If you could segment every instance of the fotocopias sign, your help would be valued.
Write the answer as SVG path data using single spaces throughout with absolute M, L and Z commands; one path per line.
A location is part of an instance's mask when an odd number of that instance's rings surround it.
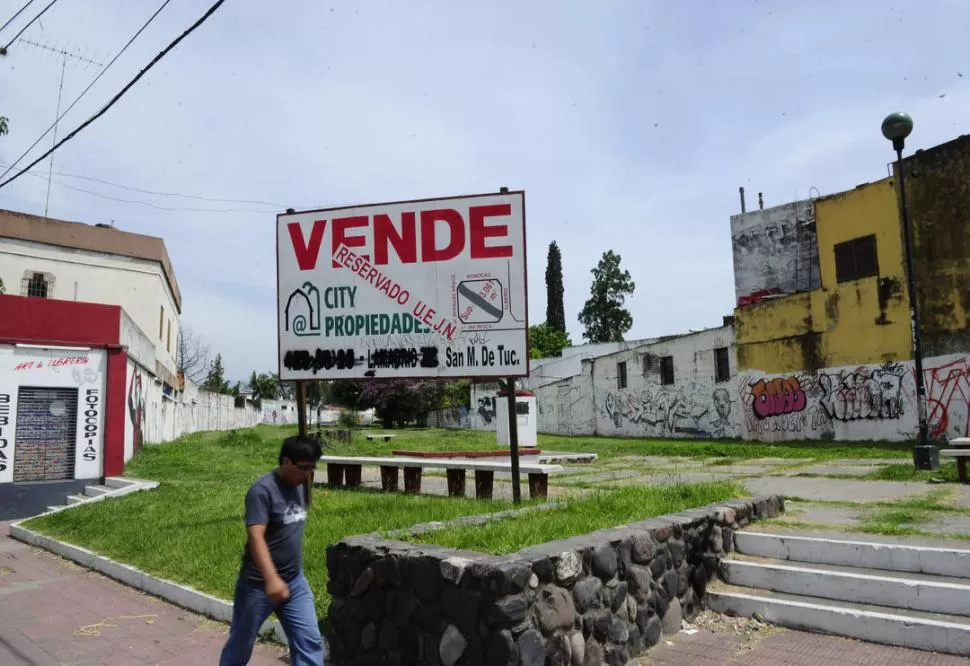
M 285 213 L 277 217 L 279 361 L 281 380 L 413 377 L 519 377 L 528 375 L 524 191 Z

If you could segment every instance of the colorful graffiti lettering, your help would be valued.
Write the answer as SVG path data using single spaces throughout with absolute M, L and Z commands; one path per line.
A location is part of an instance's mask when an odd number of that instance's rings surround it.
M 752 408 L 753 413 L 760 419 L 787 414 L 801 412 L 807 407 L 807 397 L 796 376 L 781 379 L 759 380 L 751 385 L 751 393 L 753 397 Z

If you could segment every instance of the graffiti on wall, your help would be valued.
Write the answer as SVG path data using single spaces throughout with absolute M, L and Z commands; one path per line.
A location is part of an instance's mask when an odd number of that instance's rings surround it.
M 962 357 L 936 367 L 924 368 L 924 374 L 927 397 L 928 418 L 931 436 L 935 438 L 946 437 L 970 437 L 970 358 Z
M 815 385 L 811 376 L 803 374 L 780 377 L 738 376 L 738 394 L 746 432 L 751 433 L 786 432 L 796 433 L 813 428 L 819 424 L 819 416 L 816 412 L 817 404 L 810 402 Z
M 758 380 L 751 385 L 750 390 L 752 399 L 751 408 L 755 417 L 759 419 L 801 412 L 805 410 L 807 403 L 807 398 L 798 377 L 790 376 L 791 377 Z
M 595 430 L 593 413 L 588 404 L 589 396 L 578 386 L 568 381 L 550 384 L 538 388 L 535 393 L 537 407 L 539 432 L 555 433 L 566 435 L 593 435 Z
M 608 392 L 605 397 L 603 407 L 614 428 L 623 429 L 626 423 L 637 425 L 647 434 L 669 435 L 680 434 L 707 437 L 733 437 L 738 435 L 738 425 L 731 420 L 732 402 L 729 392 L 723 388 L 715 388 L 708 403 L 694 398 L 695 393 L 682 390 L 644 390 L 638 393 L 624 391 Z
M 136 453 L 141 450 L 144 442 L 145 412 L 145 399 L 142 375 L 137 368 L 133 368 L 127 398 L 129 418 L 132 427 L 133 437 L 133 445 L 132 452 Z
M 830 372 L 822 371 L 817 376 L 818 388 L 820 393 L 819 404 L 829 418 L 836 421 L 850 421 L 862 419 L 899 419 L 903 413 L 902 380 L 906 370 L 899 364 L 888 364 L 877 368 L 861 367 L 853 370 Z
M 496 415 L 496 396 L 486 396 L 478 399 L 477 402 L 477 413 L 484 424 L 491 424 Z
M 813 374 L 801 373 L 783 377 L 739 376 L 739 392 L 746 429 L 749 435 L 772 432 L 802 433 L 809 436 L 832 436 L 837 425 L 873 422 L 892 425 L 890 430 L 868 431 L 862 436 L 879 437 L 911 436 L 916 428 L 915 368 L 908 362 L 839 369 L 825 369 Z M 970 356 L 928 359 L 924 368 L 931 438 L 970 437 Z

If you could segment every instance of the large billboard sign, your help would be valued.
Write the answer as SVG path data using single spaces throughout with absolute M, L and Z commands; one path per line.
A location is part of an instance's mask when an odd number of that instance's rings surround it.
M 282 380 L 437 377 L 519 377 L 528 375 L 524 191 L 294 212 L 277 216 L 279 375 Z

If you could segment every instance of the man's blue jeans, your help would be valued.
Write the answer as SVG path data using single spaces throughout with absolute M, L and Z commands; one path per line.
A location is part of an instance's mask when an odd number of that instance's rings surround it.
M 275 611 L 288 640 L 290 651 L 290 665 L 295 666 L 324 666 L 324 649 L 315 611 L 313 594 L 305 577 L 302 572 L 288 582 L 290 599 L 276 607 L 265 593 L 263 586 L 239 579 L 235 591 L 233 613 L 229 635 L 221 655 L 220 666 L 245 666 L 249 662 L 259 630 L 265 620 Z

